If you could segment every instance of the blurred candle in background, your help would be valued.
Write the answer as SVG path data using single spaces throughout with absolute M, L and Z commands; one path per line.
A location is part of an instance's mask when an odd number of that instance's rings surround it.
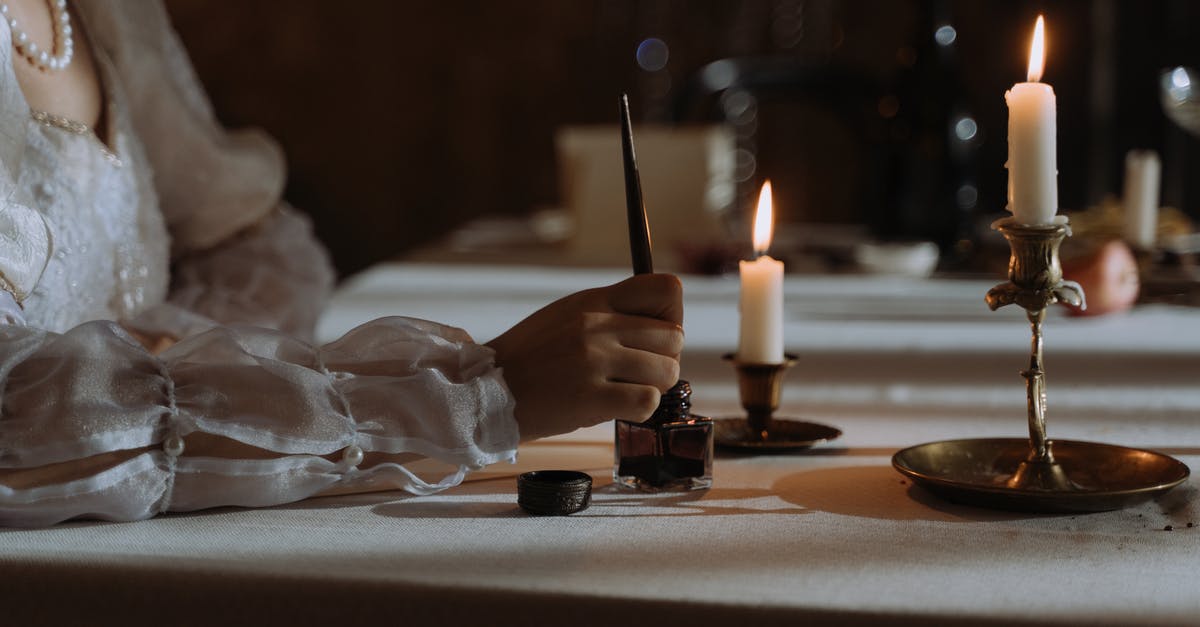
M 1133 246 L 1147 251 L 1155 246 L 1158 213 L 1161 170 L 1160 160 L 1156 152 L 1148 150 L 1135 150 L 1127 153 L 1124 186 L 1125 238 Z
M 737 354 L 737 360 L 748 363 L 777 364 L 783 362 L 783 303 L 782 284 L 784 264 L 766 255 L 771 242 L 773 227 L 773 210 L 770 181 L 763 184 L 760 194 L 753 227 L 753 243 L 756 259 L 739 262 L 741 288 L 739 305 L 740 315 L 739 344 Z
M 1009 111 L 1008 142 L 1008 209 L 1019 223 L 1030 225 L 1051 224 L 1057 211 L 1056 118 L 1056 97 L 1051 86 L 1040 82 L 1044 67 L 1045 51 L 1044 20 L 1039 14 L 1030 49 L 1027 82 L 1015 84 L 1005 95 Z

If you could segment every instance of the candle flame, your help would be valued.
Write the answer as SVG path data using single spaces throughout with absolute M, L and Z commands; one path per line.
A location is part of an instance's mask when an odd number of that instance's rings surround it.
M 1040 82 L 1044 70 L 1045 58 L 1045 46 L 1044 19 L 1042 15 L 1039 15 L 1036 22 L 1033 37 L 1031 44 L 1027 76 L 1028 82 Z
M 753 228 L 753 246 L 756 255 L 765 255 L 770 246 L 773 232 L 773 214 L 772 191 L 770 181 L 764 181 L 759 198 Z

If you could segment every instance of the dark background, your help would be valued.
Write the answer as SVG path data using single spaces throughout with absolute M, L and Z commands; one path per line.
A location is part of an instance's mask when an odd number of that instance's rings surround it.
M 358 0 L 334 4 L 312 0 L 245 0 L 215 4 L 201 0 L 167 0 L 168 8 L 224 124 L 263 126 L 284 144 L 291 165 L 287 198 L 311 215 L 343 275 L 431 241 L 478 215 L 522 215 L 560 202 L 552 133 L 563 124 L 615 123 L 615 95 L 628 90 L 638 122 L 734 121 L 743 149 L 740 213 L 761 177 L 772 177 L 785 222 L 865 223 L 879 237 L 935 239 L 948 251 L 970 239 L 972 224 L 1004 209 L 1006 182 L 1005 89 L 1024 78 L 1029 36 L 1038 11 L 1047 15 L 1048 61 L 1044 78 L 1058 94 L 1060 201 L 1065 210 L 1084 208 L 1120 190 L 1124 154 L 1130 148 L 1155 148 L 1164 156 L 1163 201 L 1196 216 L 1200 203 L 1198 142 L 1163 118 L 1156 85 L 1162 68 L 1200 64 L 1200 3 L 1184 0 L 935 1 L 835 0 Z M 701 87 L 704 67 L 720 59 L 735 59 L 741 83 L 715 91 Z M 653 36 L 669 46 L 669 60 L 661 71 L 638 66 L 638 44 Z M 954 139 L 952 128 L 967 116 L 979 130 L 966 141 Z M 957 32 L 951 46 L 937 45 L 932 34 L 948 24 Z

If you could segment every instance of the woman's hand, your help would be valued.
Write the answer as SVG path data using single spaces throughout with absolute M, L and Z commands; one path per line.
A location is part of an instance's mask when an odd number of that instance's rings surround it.
M 679 375 L 678 359 L 684 343 L 682 324 L 682 291 L 677 277 L 664 274 L 638 275 L 614 285 L 574 293 L 543 308 L 487 344 L 496 351 L 496 360 L 516 401 L 515 411 L 523 441 L 570 431 L 616 418 L 639 421 L 648 418 L 658 404 L 660 395 L 676 383 Z
M 155 334 L 149 334 L 138 331 L 131 328 L 124 329 L 133 337 L 149 352 L 153 355 L 158 355 L 174 345 L 178 340 L 172 336 Z

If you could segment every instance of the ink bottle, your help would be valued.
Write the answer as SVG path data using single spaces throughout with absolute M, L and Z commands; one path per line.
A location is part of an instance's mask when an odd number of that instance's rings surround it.
M 621 486 L 647 491 L 680 491 L 709 488 L 712 482 L 713 436 L 713 423 L 711 419 L 691 413 L 691 390 L 689 382 L 681 380 L 661 397 L 659 405 L 649 419 L 642 423 L 619 420 L 615 421 L 615 449 L 614 482 Z

